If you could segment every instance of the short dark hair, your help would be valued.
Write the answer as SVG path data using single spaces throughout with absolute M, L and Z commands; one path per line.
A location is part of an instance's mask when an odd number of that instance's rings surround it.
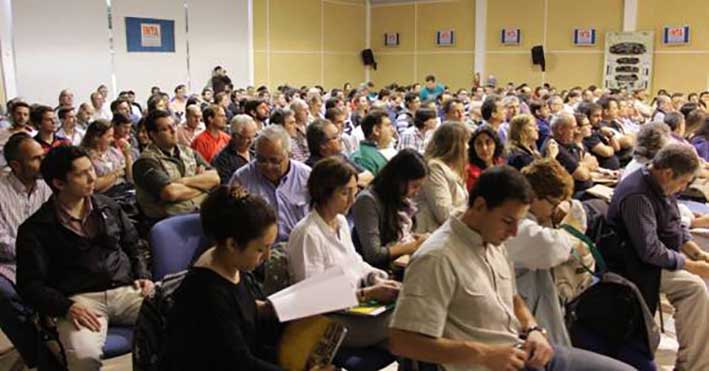
M 202 203 L 200 209 L 200 216 L 202 227 L 206 235 L 218 242 L 222 242 L 229 238 L 234 238 L 237 248 L 244 250 L 250 241 L 263 236 L 267 228 L 277 223 L 276 214 L 270 205 L 260 196 L 248 194 L 242 187 L 222 185 L 211 192 Z
M 317 119 L 307 126 L 306 133 L 306 137 L 308 148 L 310 153 L 316 155 L 320 155 L 320 147 L 326 140 L 326 135 L 324 129 L 326 125 L 333 123 L 328 120 L 324 119 Z
M 663 122 L 668 125 L 673 132 L 674 132 L 685 119 L 681 112 L 668 112 L 664 117 Z
M 600 104 L 604 111 L 610 108 L 610 103 L 615 101 L 616 105 L 618 105 L 618 101 L 615 97 L 611 96 L 607 96 L 599 99 L 596 103 Z
M 443 112 L 446 114 L 448 114 L 454 104 L 462 104 L 464 103 L 460 100 L 456 98 L 452 98 L 445 101 L 442 108 L 443 108 Z
M 53 112 L 53 109 L 51 107 L 43 105 L 36 105 L 31 111 L 30 116 L 30 120 L 34 125 L 38 126 L 41 122 L 43 118 L 45 113 L 49 112 Z
M 434 75 L 428 75 L 425 77 L 425 81 L 428 82 L 432 82 L 430 81 L 435 82 L 436 80 L 436 79 Z
M 497 95 L 489 95 L 483 102 L 481 108 L 481 115 L 484 121 L 488 121 L 492 116 L 492 114 L 496 112 L 497 108 L 497 104 L 502 98 Z
M 251 112 L 256 110 L 258 106 L 264 103 L 268 103 L 265 100 L 261 99 L 248 99 L 245 104 L 244 107 L 244 113 L 251 115 Z
M 517 170 L 507 165 L 501 166 L 494 166 L 484 171 L 471 189 L 469 195 L 468 206 L 472 206 L 477 198 L 480 197 L 484 199 L 488 210 L 496 208 L 500 206 L 507 201 L 518 201 L 525 204 L 530 204 L 535 196 L 532 188 L 524 175 Z
M 488 125 L 483 125 L 476 129 L 468 140 L 468 162 L 477 166 L 481 169 L 486 169 L 486 164 L 477 154 L 474 144 L 476 139 L 482 134 L 489 136 L 495 142 L 495 149 L 493 155 L 493 161 L 502 157 L 504 147 L 497 133 Z
M 31 110 L 31 108 L 29 104 L 23 101 L 16 101 L 12 103 L 12 106 L 11 113 L 15 113 L 15 110 L 18 108 L 23 107 L 29 109 L 27 110 Z
M 57 115 L 60 120 L 63 120 L 69 112 L 75 111 L 73 107 L 62 107 L 57 111 Z
M 700 163 L 695 149 L 691 146 L 679 143 L 670 143 L 661 148 L 652 160 L 652 167 L 658 169 L 672 169 L 673 173 L 673 178 L 676 179 L 690 173 L 694 173 L 699 169 Z
M 90 157 L 82 148 L 74 146 L 64 145 L 62 146 L 54 147 L 47 153 L 40 166 L 40 171 L 44 180 L 49 187 L 55 192 L 60 191 L 53 185 L 53 180 L 58 179 L 64 181 L 67 179 L 67 174 L 73 170 L 73 161 L 82 157 Z
M 405 106 L 408 108 L 408 104 L 409 105 L 418 98 L 420 99 L 418 94 L 414 92 L 409 92 L 405 94 L 404 99 Z
M 271 115 L 269 121 L 270 124 L 274 124 L 284 126 L 285 122 L 285 119 L 289 116 L 294 115 L 294 111 L 291 110 L 286 108 L 284 109 L 280 108 L 275 110 L 271 113 Z
M 384 118 L 388 117 L 388 114 L 386 112 L 379 110 L 374 110 L 365 116 L 360 124 L 365 138 L 369 138 L 371 136 L 374 127 L 382 123 Z
M 216 110 L 224 108 L 216 104 L 209 104 L 202 112 L 203 118 L 205 125 L 211 124 L 211 120 L 213 120 L 216 115 L 218 111 Z
M 436 118 L 437 114 L 435 110 L 428 108 L 421 108 L 416 111 L 414 117 L 414 125 L 419 129 L 423 127 L 426 121 Z
M 342 101 L 342 99 L 337 97 L 330 97 L 332 98 L 328 98 L 325 103 L 325 109 L 328 110 L 332 108 L 335 108 L 340 101 Z
M 683 104 L 679 110 L 684 117 L 686 118 L 690 112 L 691 112 L 699 107 L 699 103 L 689 102 L 688 102 Z
M 341 115 L 345 115 L 346 113 L 345 111 L 341 109 L 336 107 L 326 109 L 325 118 L 331 121 L 334 121 L 336 117 Z
M 331 198 L 337 188 L 344 186 L 354 177 L 357 179 L 357 173 L 354 168 L 339 157 L 333 156 L 321 160 L 316 163 L 313 168 L 308 179 L 307 186 L 310 197 L 310 203 L 311 207 L 321 205 Z
M 149 112 L 145 119 L 145 127 L 148 132 L 155 132 L 157 129 L 157 120 L 164 118 L 168 118 L 171 116 L 168 112 L 160 110 L 154 110 Z
M 113 126 L 117 126 L 125 124 L 133 124 L 133 121 L 127 116 L 123 114 L 117 113 L 115 113 L 112 118 L 111 123 Z
M 6 163 L 8 164 L 12 161 L 19 160 L 20 151 L 20 147 L 25 141 L 30 140 L 34 140 L 30 135 L 25 132 L 19 132 L 12 135 L 4 146 L 3 149 L 3 153 Z
M 111 102 L 110 107 L 111 112 L 115 113 L 119 105 L 125 102 L 126 103 L 130 106 L 130 102 L 127 101 L 127 100 L 120 98 Z

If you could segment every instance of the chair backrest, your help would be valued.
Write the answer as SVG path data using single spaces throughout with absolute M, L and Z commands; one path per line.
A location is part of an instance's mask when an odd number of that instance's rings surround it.
M 199 214 L 195 213 L 171 217 L 155 224 L 151 230 L 149 238 L 152 255 L 152 268 L 153 280 L 158 281 L 168 274 L 175 273 L 187 269 L 195 259 L 201 253 L 210 245 L 210 241 L 203 232 Z

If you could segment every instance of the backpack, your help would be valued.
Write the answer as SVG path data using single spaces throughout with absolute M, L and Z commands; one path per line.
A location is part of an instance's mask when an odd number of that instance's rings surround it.
M 134 336 L 132 356 L 133 370 L 138 371 L 158 371 L 160 367 L 160 360 L 164 352 L 165 336 L 167 325 L 167 316 L 174 303 L 174 294 L 180 286 L 188 271 L 187 270 L 165 276 L 161 282 L 156 284 L 152 295 L 143 300 L 134 329 Z

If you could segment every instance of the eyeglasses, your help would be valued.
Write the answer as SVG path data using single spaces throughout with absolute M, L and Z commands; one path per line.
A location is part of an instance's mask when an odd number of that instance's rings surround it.
M 544 197 L 544 201 L 545 199 L 551 206 L 552 204 L 553 209 L 556 209 L 563 201 L 564 200 L 554 199 L 553 199 L 549 197 Z
M 257 154 L 256 157 L 255 161 L 260 165 L 280 166 L 284 160 L 283 158 L 279 158 L 275 157 L 271 158 L 267 158 L 263 156 Z

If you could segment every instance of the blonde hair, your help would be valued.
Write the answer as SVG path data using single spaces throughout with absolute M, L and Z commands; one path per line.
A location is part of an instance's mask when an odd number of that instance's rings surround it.
M 509 125 L 509 131 L 508 136 L 510 145 L 516 145 L 521 147 L 525 144 L 523 142 L 525 133 L 525 129 L 527 125 L 536 125 L 535 119 L 532 115 L 528 114 L 520 114 L 513 117 Z
M 425 157 L 427 161 L 434 159 L 440 160 L 448 165 L 460 175 L 462 179 L 465 179 L 465 167 L 467 163 L 467 143 L 470 133 L 464 124 L 456 122 L 446 122 L 439 126 L 435 131 L 431 140 L 427 146 L 425 152 Z

